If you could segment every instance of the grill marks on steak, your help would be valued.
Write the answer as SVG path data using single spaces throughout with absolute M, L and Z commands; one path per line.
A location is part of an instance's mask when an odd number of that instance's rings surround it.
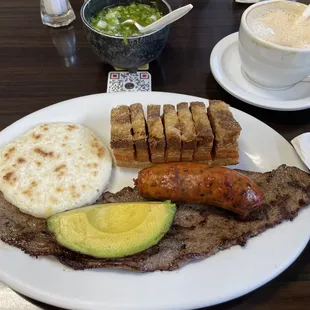
M 238 219 L 227 211 L 208 206 L 179 203 L 175 218 L 171 229 L 157 245 L 139 254 L 119 259 L 99 259 L 79 254 L 58 246 L 54 239 L 47 230 L 45 221 L 23 214 L 15 207 L 0 198 L 0 236 L 3 241 L 20 248 L 30 255 L 54 255 L 64 264 L 74 269 L 98 268 L 105 267 L 133 270 L 143 272 L 158 270 L 173 270 L 179 268 L 182 264 L 195 259 L 205 258 L 234 245 L 245 245 L 248 239 L 286 220 L 292 220 L 297 214 L 300 209 L 310 203 L 310 175 L 294 167 L 289 167 L 282 165 L 278 169 L 265 173 L 240 171 L 249 177 L 261 187 L 265 196 L 265 201 L 260 208 L 252 212 L 246 221 Z M 128 187 L 115 194 L 107 192 L 103 196 L 103 202 L 127 202 L 144 200 L 134 189 Z

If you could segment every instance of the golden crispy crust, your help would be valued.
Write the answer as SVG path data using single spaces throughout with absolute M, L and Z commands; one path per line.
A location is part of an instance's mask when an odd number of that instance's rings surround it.
M 230 144 L 232 143 L 236 143 L 241 131 L 241 127 L 238 122 L 234 119 L 229 107 L 230 106 L 222 101 L 214 100 L 209 100 L 209 106 L 207 111 L 213 131 L 214 135 L 215 135 L 215 139 L 217 146 Z
M 133 132 L 133 141 L 135 146 L 136 154 L 136 160 L 139 162 L 149 162 L 150 160 L 148 144 L 147 138 L 146 127 L 146 123 L 142 105 L 139 103 L 135 104 L 130 105 L 130 111 L 131 121 Z
M 149 150 L 144 150 L 136 148 L 136 161 L 141 162 L 150 162 Z
M 188 106 L 188 103 L 184 102 L 177 104 L 177 110 L 180 123 L 181 135 L 182 146 L 181 153 L 181 161 L 192 161 L 195 148 L 196 148 L 196 132 L 194 123 L 193 118 Z
M 113 149 L 113 153 L 115 160 L 120 161 L 131 161 L 135 160 L 134 154 L 134 150 L 133 150 L 121 148 L 117 149 Z
M 239 158 L 239 154 L 237 150 L 236 152 L 223 153 L 217 154 L 217 155 L 213 157 L 213 160 L 221 159 L 230 158 L 238 159 Z
M 206 111 L 206 105 L 202 102 L 191 102 L 190 107 L 192 114 L 195 126 L 197 137 L 197 143 L 196 148 L 194 154 L 194 160 L 200 161 L 203 160 L 209 160 L 211 157 L 211 153 L 213 145 L 214 137 L 212 130 Z
M 160 116 L 160 112 L 161 106 L 159 105 L 148 105 L 147 108 L 147 120 L 149 137 L 158 140 L 163 140 L 165 139 L 162 121 Z
M 197 161 L 198 162 L 207 164 L 211 167 L 216 166 L 220 166 L 235 165 L 239 163 L 238 159 L 234 158 L 229 158 L 227 159 L 218 159 L 214 161 L 209 160 L 205 160 Z M 148 167 L 152 165 L 153 164 L 148 162 L 144 163 L 135 161 L 127 162 L 129 161 L 117 161 L 117 166 L 121 167 L 134 168 L 143 168 Z
M 228 158 L 224 159 L 216 159 L 212 161 L 212 166 L 222 166 L 237 165 L 239 162 L 239 158 Z
M 181 152 L 181 136 L 179 120 L 174 106 L 172 105 L 164 105 L 164 116 L 163 114 L 165 132 L 166 138 L 166 146 L 165 161 L 168 162 L 176 161 L 180 161 Z
M 212 155 L 211 150 L 207 148 L 199 147 L 200 148 L 196 148 L 196 150 L 194 154 L 194 160 L 197 161 L 208 161 L 212 160 Z
M 239 154 L 238 143 L 237 141 L 241 131 L 241 127 L 238 122 L 234 119 L 232 114 L 227 104 L 221 101 L 215 100 L 211 100 L 207 111 L 211 124 L 215 137 L 215 141 L 213 151 L 213 158 L 214 162 L 218 165 L 233 165 L 239 163 Z
M 164 163 L 165 144 L 166 146 L 165 140 L 164 129 L 160 115 L 160 105 L 148 105 L 147 110 L 147 122 L 149 138 L 148 139 L 150 151 L 151 159 L 152 163 Z
M 141 142 L 145 145 L 147 145 L 146 124 L 142 105 L 139 103 L 134 104 L 130 105 L 130 113 L 131 123 L 133 131 L 133 141 L 139 143 Z
M 193 161 L 193 157 L 194 151 L 193 149 L 182 149 L 181 154 L 181 161 L 184 162 L 188 162 Z
M 210 123 L 206 111 L 206 107 L 204 103 L 202 102 L 190 102 L 190 107 L 192 114 L 195 126 L 195 128 L 198 140 L 198 145 L 203 145 L 208 146 L 212 148 L 214 137 Z
M 215 142 L 215 148 L 214 146 L 213 152 L 215 156 L 222 154 L 227 154 L 227 157 L 232 157 L 234 156 L 229 156 L 229 154 L 238 154 L 239 149 L 238 147 L 238 143 L 231 144 L 223 146 L 218 146 Z
M 111 112 L 111 148 L 124 148 L 133 149 L 133 140 L 131 131 L 132 127 L 131 125 L 129 108 L 124 105 L 112 109 Z
M 170 147 L 176 149 L 180 149 L 181 145 L 181 134 L 179 120 L 174 106 L 172 105 L 164 105 L 164 122 L 165 132 L 167 145 L 168 149 Z
M 165 156 L 165 162 L 180 162 L 180 155 L 181 155 L 180 151 L 175 151 L 170 149 L 166 149 Z
M 195 151 L 194 152 L 194 157 L 193 155 L 194 161 L 202 161 L 207 160 L 207 161 L 211 159 L 212 157 L 211 152 L 212 150 L 197 146 Z
M 148 167 L 152 165 L 152 163 L 148 162 L 142 163 L 144 162 L 132 161 L 116 161 L 116 165 L 120 167 L 129 168 L 144 168 Z
M 230 149 L 222 148 L 215 148 L 213 154 L 215 159 L 222 158 L 238 158 L 239 154 L 239 152 L 238 148 L 233 148 L 235 149 L 229 148 Z
M 173 105 L 163 105 L 164 112 L 162 118 L 160 113 L 161 105 L 149 105 L 147 108 L 147 123 L 145 119 L 142 105 L 138 103 L 130 106 L 131 107 L 122 106 L 112 109 L 111 114 L 111 144 L 117 165 L 123 167 L 142 168 L 151 165 L 150 158 L 152 163 L 175 162 L 184 161 L 188 162 L 193 161 L 208 163 L 210 166 L 219 165 L 236 165 L 239 161 L 238 138 L 242 127 L 234 120 L 228 105 L 221 101 L 211 101 L 208 110 L 203 102 L 192 102 L 189 109 L 188 103 L 182 102 L 177 105 L 177 112 Z

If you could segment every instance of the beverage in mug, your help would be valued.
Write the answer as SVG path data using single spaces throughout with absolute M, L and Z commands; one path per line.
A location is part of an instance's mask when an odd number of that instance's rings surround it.
M 299 3 L 287 1 L 264 1 L 251 6 L 243 13 L 239 33 L 239 52 L 244 73 L 255 83 L 261 86 L 273 89 L 283 89 L 294 85 L 310 75 L 310 19 L 299 20 L 302 13 L 307 7 L 306 5 Z
M 265 41 L 284 46 L 296 48 L 310 48 L 310 18 L 299 21 L 299 19 L 306 6 L 301 4 L 281 2 L 276 6 L 260 6 L 259 8 L 250 11 L 247 17 L 247 24 L 255 36 Z

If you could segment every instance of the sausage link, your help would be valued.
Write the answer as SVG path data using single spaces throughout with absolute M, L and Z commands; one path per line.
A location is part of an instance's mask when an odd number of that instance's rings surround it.
M 261 203 L 264 197 L 262 192 L 258 186 L 250 179 L 244 175 L 234 170 L 223 167 L 213 167 L 209 168 L 207 164 L 197 163 L 185 163 L 179 163 L 162 164 L 158 164 L 144 169 L 139 172 L 136 182 L 137 187 L 141 196 L 152 199 L 163 200 L 181 201 L 216 206 L 236 213 L 244 217 L 252 210 Z

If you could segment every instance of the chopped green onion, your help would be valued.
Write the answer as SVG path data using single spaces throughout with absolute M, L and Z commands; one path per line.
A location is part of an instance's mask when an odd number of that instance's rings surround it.
M 127 37 L 132 36 L 136 36 L 140 35 L 140 33 L 134 24 L 121 24 L 128 19 L 132 19 L 136 21 L 141 25 L 145 27 L 146 26 L 161 18 L 163 15 L 156 7 L 144 4 L 131 4 L 124 6 L 116 6 L 107 8 L 102 10 L 95 16 L 91 18 L 91 23 L 93 27 L 104 33 L 117 36 L 124 37 L 124 43 L 126 39 L 128 45 L 128 41 Z

